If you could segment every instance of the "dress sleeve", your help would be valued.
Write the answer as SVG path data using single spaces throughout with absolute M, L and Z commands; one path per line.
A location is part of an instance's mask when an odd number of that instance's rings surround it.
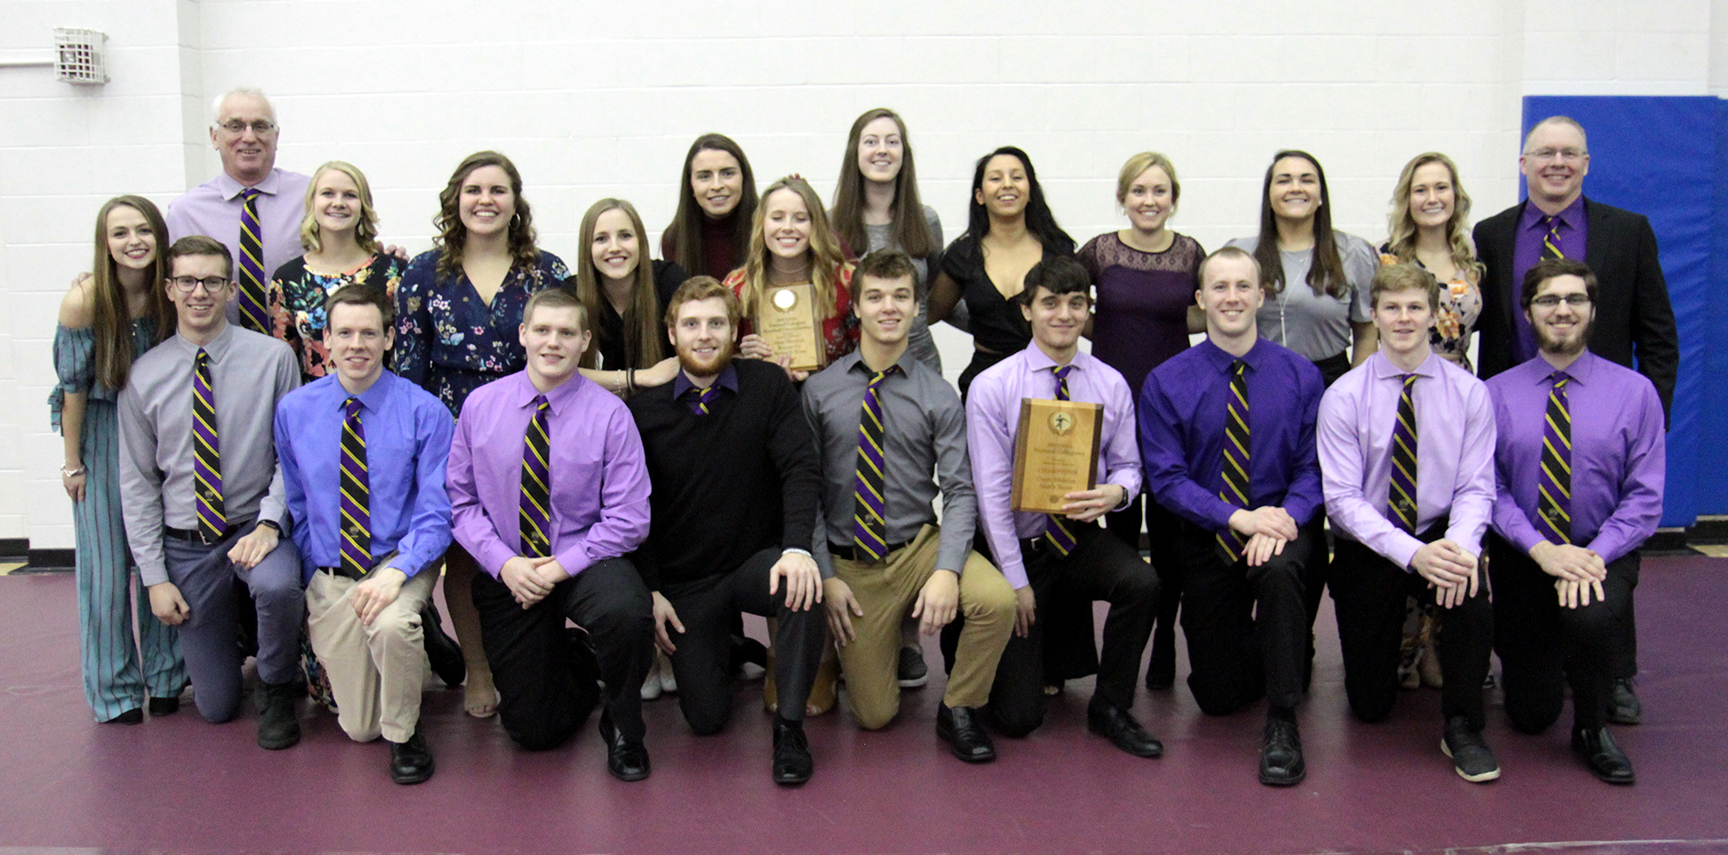
M 435 251 L 417 256 L 404 273 L 396 294 L 397 320 L 396 338 L 394 344 L 394 372 L 424 389 L 427 379 L 434 331 L 430 305 L 431 296 L 436 286 L 435 270 L 437 258 Z
M 53 345 L 53 356 L 58 382 L 52 389 L 48 402 L 50 408 L 51 426 L 54 431 L 61 430 L 61 419 L 66 393 L 88 393 L 94 382 L 93 356 L 94 334 L 90 328 L 70 328 L 57 324 Z

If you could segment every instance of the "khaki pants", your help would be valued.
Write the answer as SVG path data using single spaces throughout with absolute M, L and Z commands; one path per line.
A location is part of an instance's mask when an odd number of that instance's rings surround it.
M 849 586 L 865 615 L 852 617 L 856 640 L 838 649 L 853 712 L 863 728 L 873 730 L 887 725 L 898 712 L 900 690 L 897 680 L 901 622 L 935 569 L 939 544 L 939 529 L 928 525 L 907 545 L 873 564 L 834 557 L 835 575 Z M 943 702 L 950 707 L 982 707 L 988 700 L 1001 654 L 1013 630 L 1017 599 L 1001 572 L 974 551 L 968 557 L 959 582 L 959 616 L 965 618 Z
M 380 612 L 370 626 L 362 624 L 351 603 L 356 581 L 320 570 L 315 572 L 306 589 L 309 641 L 326 670 L 337 705 L 339 726 L 355 741 L 368 742 L 381 735 L 390 742 L 406 742 L 415 732 L 428 663 L 424 649 L 421 613 L 439 574 L 431 567 L 405 581 L 396 600 Z

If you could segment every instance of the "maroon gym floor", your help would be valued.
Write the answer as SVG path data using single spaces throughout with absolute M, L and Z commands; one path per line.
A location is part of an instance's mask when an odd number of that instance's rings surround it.
M 397 787 L 386 778 L 386 746 L 352 744 L 328 714 L 302 704 L 303 742 L 287 752 L 264 752 L 255 746 L 255 713 L 227 725 L 207 725 L 191 710 L 133 727 L 92 724 L 79 687 L 73 581 L 68 573 L 0 577 L 0 852 L 324 852 L 985 853 L 1014 852 L 1331 853 L 1453 852 L 1728 853 L 1728 561 L 1688 555 L 1647 559 L 1639 591 L 1644 725 L 1614 729 L 1640 776 L 1635 787 L 1615 788 L 1595 781 L 1568 751 L 1564 724 L 1539 738 L 1517 735 L 1494 708 L 1486 735 L 1505 769 L 1501 781 L 1477 786 L 1458 779 L 1439 750 L 1438 692 L 1406 691 L 1391 722 L 1370 727 L 1348 719 L 1329 604 L 1322 609 L 1320 662 L 1301 720 L 1309 774 L 1303 786 L 1277 791 L 1255 781 L 1261 708 L 1218 719 L 1203 717 L 1184 688 L 1141 694 L 1134 711 L 1167 746 L 1161 760 L 1128 757 L 1084 730 L 1090 680 L 1071 683 L 1042 729 L 1026 740 L 998 739 L 999 762 L 972 768 L 947 755 L 932 733 L 941 680 L 908 693 L 900 719 L 884 732 L 860 733 L 843 710 L 808 722 L 817 776 L 802 789 L 779 789 L 768 778 L 768 724 L 755 683 L 741 686 L 732 727 L 719 737 L 692 737 L 670 697 L 646 705 L 654 773 L 646 783 L 620 784 L 607 775 L 593 719 L 573 744 L 541 755 L 516 751 L 494 721 L 466 717 L 458 690 L 429 690 L 423 727 L 439 761 L 436 777 L 421 786 Z

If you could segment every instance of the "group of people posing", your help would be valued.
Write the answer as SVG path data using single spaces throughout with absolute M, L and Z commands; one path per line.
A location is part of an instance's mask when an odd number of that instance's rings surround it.
M 961 761 L 994 760 L 992 736 L 1032 733 L 1066 680 L 1096 673 L 1087 727 L 1129 754 L 1157 758 L 1164 748 L 1130 713 L 1150 639 L 1149 689 L 1173 683 L 1178 615 L 1190 650 L 1189 688 L 1208 715 L 1267 702 L 1259 780 L 1292 786 L 1306 775 L 1294 710 L 1310 682 L 1313 619 L 1328 585 L 1336 608 L 1350 707 L 1365 722 L 1388 717 L 1409 658 L 1407 602 L 1425 609 L 1443 687 L 1442 749 L 1467 781 L 1501 774 L 1482 732 L 1490 651 L 1500 654 L 1508 718 L 1523 733 L 1545 731 L 1573 692 L 1572 746 L 1598 778 L 1630 784 L 1633 769 L 1606 726 L 1639 720 L 1632 599 L 1642 544 L 1661 518 L 1665 421 L 1679 359 L 1675 326 L 1647 220 L 1582 197 L 1589 159 L 1583 128 L 1561 116 L 1535 126 L 1520 158 L 1530 198 L 1466 232 L 1469 198 L 1444 154 L 1420 154 L 1402 171 L 1382 247 L 1334 230 L 1323 169 L 1307 152 L 1279 151 L 1266 171 L 1259 232 L 1211 253 L 1168 227 L 1181 193 L 1174 164 L 1152 151 L 1128 159 L 1116 189 L 1130 226 L 1076 246 L 1048 208 L 1028 154 L 1007 146 L 978 159 L 965 233 L 944 248 L 937 214 L 920 202 L 907 128 L 890 109 L 868 110 L 853 125 L 831 209 L 795 174 L 758 191 L 743 149 L 718 133 L 696 139 L 680 173 L 680 203 L 654 261 L 632 204 L 603 198 L 583 216 L 576 269 L 540 248 L 519 171 L 502 153 L 466 157 L 440 193 L 436 248 L 414 257 L 382 244 L 365 174 L 340 161 L 305 176 L 275 168 L 276 116 L 261 92 L 239 89 L 217 99 L 210 133 L 224 172 L 159 211 L 147 198 L 116 196 L 97 215 L 94 267 L 67 294 L 55 340 L 54 419 L 65 437 L 64 484 L 74 501 L 84 685 L 97 720 L 131 724 L 176 711 L 189 681 L 201 715 L 219 723 L 240 713 L 243 658 L 257 655 L 260 746 L 285 749 L 299 740 L 296 700 L 309 684 L 355 741 L 386 740 L 393 781 L 426 781 L 436 764 L 417 722 L 428 666 L 531 751 L 565 744 L 597 705 L 610 774 L 630 782 L 650 775 L 642 701 L 671 690 L 696 734 L 725 729 L 746 650 L 740 613 L 768 617 L 774 781 L 797 785 L 815 768 L 802 720 L 834 706 L 837 677 L 859 726 L 879 729 L 897 717 L 901 690 L 927 679 L 918 634 L 939 635 L 947 683 L 934 728 Z M 1024 398 L 1102 405 L 1095 488 L 1067 494 L 1061 514 L 1015 511 L 1015 446 Z M 811 285 L 821 368 L 795 364 L 756 329 L 775 287 Z M 944 320 L 971 331 L 976 349 L 956 389 L 944 380 L 927 324 Z M 444 637 L 431 595 L 440 576 L 460 652 Z M 1101 647 L 1093 642 L 1093 602 L 1108 602 Z M 1472 330 L 1482 330 L 1477 373 L 1467 361 Z

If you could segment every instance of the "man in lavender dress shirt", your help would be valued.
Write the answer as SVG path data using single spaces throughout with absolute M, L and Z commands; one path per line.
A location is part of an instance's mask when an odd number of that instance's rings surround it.
M 294 540 L 302 557 L 310 643 L 328 675 L 342 730 L 359 743 L 383 737 L 390 746 L 389 773 L 397 784 L 415 784 L 431 778 L 435 763 L 418 726 L 427 660 L 421 613 L 439 575 L 437 561 L 450 543 L 450 502 L 445 483 L 453 424 L 446 409 L 435 397 L 383 368 L 394 330 L 394 302 L 379 289 L 353 284 L 341 287 L 328 299 L 325 341 L 335 366 L 333 373 L 285 396 L 276 409 L 274 430 Z
M 1536 357 L 1537 347 L 1518 296 L 1527 271 L 1544 258 L 1561 257 L 1586 263 L 1600 280 L 1599 298 L 1592 303 L 1596 320 L 1587 345 L 1594 355 L 1639 372 L 1653 382 L 1666 417 L 1670 414 L 1679 364 L 1678 333 L 1652 227 L 1645 216 L 1603 204 L 1583 195 L 1582 184 L 1591 164 L 1584 128 L 1567 116 L 1552 116 L 1538 123 L 1527 137 L 1519 161 L 1529 189 L 1529 199 L 1477 224 L 1473 236 L 1485 270 L 1482 284 L 1483 310 L 1479 323 L 1479 375 L 1486 379 Z M 1630 683 L 1637 670 L 1635 619 L 1629 614 L 1622 643 L 1617 645 L 1615 675 L 1608 717 L 1615 724 L 1638 724 L 1642 707 Z
M 1088 707 L 1088 728 L 1126 752 L 1142 757 L 1161 756 L 1163 746 L 1131 716 L 1142 652 L 1148 640 L 1159 594 L 1158 578 L 1146 560 L 1096 523 L 1107 511 L 1124 509 L 1141 488 L 1142 478 L 1134 441 L 1133 399 L 1121 374 L 1076 346 L 1091 312 L 1090 278 L 1077 261 L 1060 257 L 1045 259 L 1027 273 L 1017 302 L 1032 331 L 1032 344 L 980 374 L 971 384 L 967 401 L 968 438 L 980 520 L 995 560 L 1019 600 L 1014 631 L 1002 655 L 988 705 L 998 727 L 1009 736 L 1024 736 L 1042 723 L 1046 705 L 1044 627 L 1049 602 L 1058 595 L 1085 602 L 1109 600 L 1095 692 Z M 1097 488 L 1068 494 L 1065 517 L 1011 510 L 1014 452 L 1022 398 L 1080 400 L 1104 405 Z
M 500 696 L 499 717 L 512 739 L 528 750 L 546 750 L 564 743 L 585 719 L 597 700 L 596 677 L 606 684 L 599 730 L 608 747 L 608 770 L 621 781 L 643 780 L 650 772 L 639 693 L 652 657 L 653 631 L 650 595 L 635 567 L 626 558 L 648 535 L 650 487 L 640 438 L 623 402 L 577 373 L 577 365 L 591 338 L 582 304 L 564 289 L 549 289 L 533 296 L 525 308 L 519 336 L 527 354 L 527 369 L 479 387 L 465 400 L 447 466 L 455 537 L 485 570 L 472 584 L 487 655 Z M 582 628 L 575 636 L 565 631 L 566 617 Z M 545 483 L 545 495 L 536 495 L 534 483 Z
M 1488 525 L 1494 495 L 1492 467 L 1495 430 L 1484 383 L 1430 349 L 1430 332 L 1439 304 L 1439 285 L 1431 274 L 1414 263 L 1380 267 L 1369 289 L 1374 322 L 1379 334 L 1379 351 L 1335 382 L 1322 398 L 1316 435 L 1326 506 L 1337 539 L 1329 579 L 1341 642 L 1347 695 L 1354 715 L 1367 722 L 1387 719 L 1398 692 L 1399 650 L 1407 596 L 1446 609 L 1437 650 L 1444 679 L 1442 749 L 1464 780 L 1484 783 L 1499 778 L 1498 762 L 1480 735 L 1484 724 L 1482 685 L 1487 672 L 1493 628 L 1488 592 L 1480 577 L 1481 538 Z
M 1664 419 L 1658 391 L 1647 378 L 1587 350 L 1601 289 L 1588 266 L 1566 258 L 1540 262 L 1527 274 L 1521 301 L 1539 347 L 1539 356 L 1487 381 L 1498 431 L 1495 459 L 1497 489 L 1489 547 L 1497 630 L 1496 644 L 1502 660 L 1506 712 L 1516 730 L 1536 734 L 1551 725 L 1560 714 L 1564 685 L 1572 688 L 1574 711 L 1572 744 L 1593 774 L 1610 783 L 1633 783 L 1632 766 L 1606 727 L 1611 692 L 1640 565 L 1639 545 L 1654 532 L 1661 518 L 1665 471 Z M 1567 449 L 1561 466 L 1544 465 L 1544 447 Z M 1557 441 L 1550 423 L 1570 425 L 1561 441 Z M 1562 486 L 1545 470 L 1569 470 Z
M 1183 626 L 1192 667 L 1188 683 L 1203 713 L 1224 716 L 1264 696 L 1268 708 L 1259 767 L 1262 784 L 1291 787 L 1306 777 L 1295 712 L 1302 693 L 1310 626 L 1304 591 L 1319 580 L 1310 578 L 1315 550 L 1325 548 L 1312 524 L 1321 504 L 1320 473 L 1314 445 L 1315 419 L 1322 391 L 1321 373 L 1309 359 L 1259 336 L 1255 314 L 1264 299 L 1257 262 L 1243 249 L 1225 246 L 1204 261 L 1197 300 L 1207 316 L 1207 340 L 1154 368 L 1140 394 L 1139 431 L 1149 488 L 1159 503 L 1181 519 L 1172 550 L 1184 579 Z M 1241 451 L 1231 434 L 1246 427 L 1246 471 L 1227 478 L 1226 468 Z M 1230 425 L 1238 382 L 1247 408 L 1246 425 Z M 1241 496 L 1225 498 L 1237 478 L 1245 479 Z

